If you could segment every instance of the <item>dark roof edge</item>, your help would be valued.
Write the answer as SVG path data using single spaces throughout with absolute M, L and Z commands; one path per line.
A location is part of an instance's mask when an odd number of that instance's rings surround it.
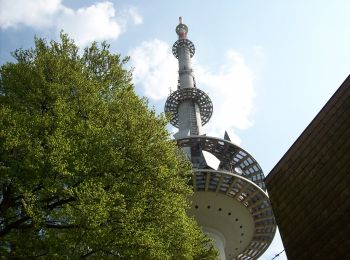
M 275 173 L 275 171 L 285 159 L 292 151 L 298 144 L 304 136 L 305 132 L 315 124 L 318 124 L 317 119 L 327 112 L 328 108 L 331 104 L 334 99 L 337 99 L 338 96 L 340 96 L 347 85 L 350 85 L 350 73 L 340 86 L 330 98 L 317 114 L 303 131 L 299 136 L 293 143 L 291 146 L 277 163 L 265 178 L 265 182 L 269 182 L 268 181 Z

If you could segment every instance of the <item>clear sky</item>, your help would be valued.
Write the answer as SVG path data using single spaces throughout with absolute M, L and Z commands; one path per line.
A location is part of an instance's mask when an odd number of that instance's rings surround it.
M 186 1 L 182 0 L 172 1 L 149 0 L 145 1 L 96 1 L 32 0 L 0 0 L 0 64 L 12 60 L 9 53 L 17 48 L 27 48 L 32 46 L 34 35 L 56 40 L 61 29 L 68 33 L 81 48 L 93 41 L 105 40 L 110 43 L 113 52 L 131 56 L 130 66 L 134 68 L 134 82 L 138 95 L 149 97 L 149 102 L 160 113 L 170 89 L 176 89 L 177 74 L 177 60 L 171 55 L 171 46 L 176 40 L 175 28 L 178 22 L 178 17 L 182 15 L 189 28 L 188 38 L 196 45 L 196 53 L 193 60 L 193 67 L 198 87 L 207 92 L 213 101 L 214 114 L 204 130 L 210 135 L 222 137 L 226 129 L 232 140 L 251 153 L 260 164 L 267 175 L 274 166 L 349 74 L 350 70 L 350 0 L 296 0 L 292 1 L 282 0 L 256 0 Z M 279 236 L 277 235 L 272 245 L 260 259 L 268 260 L 283 249 Z M 282 253 L 277 259 L 287 259 Z M 170 131 L 176 131 L 170 127 Z

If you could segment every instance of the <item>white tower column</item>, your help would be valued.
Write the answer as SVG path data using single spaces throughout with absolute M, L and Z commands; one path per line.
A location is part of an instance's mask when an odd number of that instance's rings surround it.
M 194 51 L 194 46 L 192 42 L 187 39 L 187 35 L 188 29 L 186 25 L 182 23 L 182 19 L 180 16 L 179 23 L 176 29 L 178 36 L 178 41 L 174 44 L 177 44 L 176 49 L 177 54 L 178 58 L 179 70 L 179 89 L 195 88 L 194 77 L 192 73 L 191 60 L 191 54 L 193 57 Z M 192 135 L 202 135 L 202 125 L 199 106 L 194 100 L 188 99 L 179 104 L 178 110 L 179 130 L 177 135 L 182 137 Z
M 225 239 L 224 237 L 221 233 L 214 229 L 206 227 L 203 227 L 202 229 L 207 236 L 214 240 L 215 244 L 216 247 L 219 252 L 220 256 L 220 260 L 226 260 L 225 249 Z

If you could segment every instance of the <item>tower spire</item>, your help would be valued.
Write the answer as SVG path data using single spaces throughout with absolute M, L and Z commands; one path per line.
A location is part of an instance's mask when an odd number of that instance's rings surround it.
M 195 46 L 187 37 L 188 29 L 187 25 L 183 23 L 182 17 L 179 17 L 179 23 L 175 30 L 178 36 L 178 40 L 174 44 L 172 48 L 173 55 L 178 59 L 179 69 L 179 79 L 178 90 L 172 93 L 168 98 L 165 105 L 165 112 L 171 114 L 171 124 L 178 128 L 180 130 L 174 135 L 175 139 L 193 135 L 202 135 L 202 126 L 208 122 L 212 114 L 213 109 L 211 100 L 206 93 L 196 87 L 195 80 L 191 63 L 191 59 L 195 53 Z

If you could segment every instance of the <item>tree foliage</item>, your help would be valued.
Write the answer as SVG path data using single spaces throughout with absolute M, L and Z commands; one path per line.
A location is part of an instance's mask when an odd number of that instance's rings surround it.
M 156 116 L 154 111 L 148 109 L 146 101 L 135 94 L 131 80 L 131 73 L 123 68 L 128 59 L 110 53 L 107 43 L 90 45 L 80 56 L 77 46 L 64 33 L 59 42 L 47 42 L 43 39 L 35 38 L 35 48 L 27 50 L 18 50 L 12 53 L 17 62 L 4 64 L 1 68 L 0 85 L 0 255 L 9 258 L 78 258 L 82 257 L 128 259 L 211 259 L 216 257 L 217 253 L 193 220 L 186 215 L 191 188 L 187 185 L 191 166 L 178 151 L 174 143 L 170 140 L 165 127 L 167 122 L 163 116 Z

